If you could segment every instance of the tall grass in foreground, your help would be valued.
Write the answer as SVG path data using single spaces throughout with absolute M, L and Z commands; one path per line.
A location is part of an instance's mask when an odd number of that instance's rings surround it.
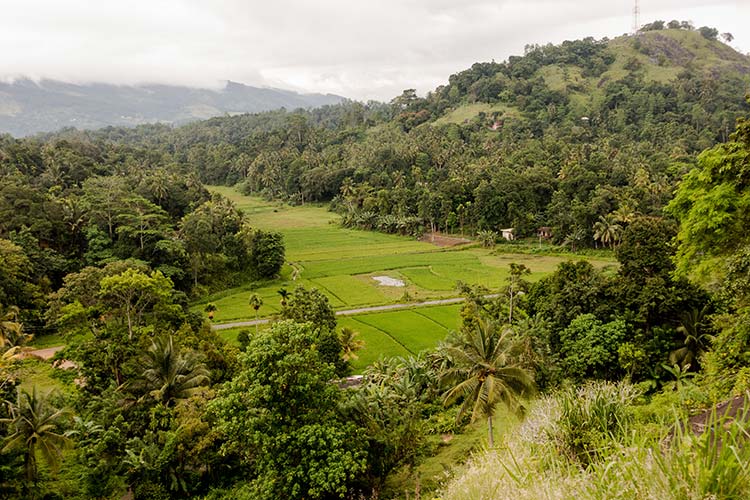
M 560 444 L 575 420 L 588 412 L 593 420 L 578 420 L 590 429 L 595 429 L 594 420 L 605 423 L 597 414 L 608 406 L 614 411 L 605 411 L 611 418 L 628 408 L 614 408 L 612 399 L 618 392 L 627 399 L 629 389 L 623 386 L 613 386 L 604 384 L 581 389 L 580 408 L 574 412 L 570 422 L 565 422 L 565 405 L 573 403 L 568 399 L 575 391 L 539 401 L 521 428 L 508 439 L 503 447 L 477 455 L 444 490 L 442 500 L 563 499 L 589 500 L 632 499 L 677 500 L 750 499 L 750 437 L 747 420 L 739 417 L 736 421 L 714 415 L 707 427 L 713 430 L 696 437 L 685 425 L 678 427 L 668 445 L 664 439 L 642 435 L 626 417 L 607 421 L 607 439 L 600 441 L 598 435 L 594 441 L 604 446 L 598 449 L 596 454 L 588 453 L 583 461 Z

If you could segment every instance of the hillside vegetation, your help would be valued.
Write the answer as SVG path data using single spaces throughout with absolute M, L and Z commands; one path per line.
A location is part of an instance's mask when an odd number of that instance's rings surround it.
M 175 128 L 165 125 L 63 131 L 33 138 L 0 138 L 0 498 L 269 499 L 396 498 L 749 498 L 750 480 L 747 413 L 750 385 L 750 122 L 748 59 L 717 40 L 717 30 L 675 22 L 650 24 L 637 36 L 533 47 L 505 62 L 477 63 L 422 98 L 409 89 L 388 104 L 348 102 L 307 111 L 220 117 Z M 460 295 L 461 304 L 337 318 L 336 308 L 413 299 L 408 293 L 381 290 L 371 278 L 385 270 L 404 280 L 406 291 L 426 296 Z M 442 250 L 414 237 L 439 232 L 471 237 L 472 245 Z M 273 319 L 269 324 L 221 335 L 210 324 L 245 317 Z M 53 362 L 32 348 L 37 338 L 43 346 L 64 343 Z

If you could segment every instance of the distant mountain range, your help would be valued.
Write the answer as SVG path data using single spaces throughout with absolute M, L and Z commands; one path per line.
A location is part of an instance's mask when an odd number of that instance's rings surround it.
M 155 122 L 179 124 L 229 114 L 262 112 L 282 108 L 292 109 L 317 107 L 342 102 L 343 97 L 330 94 L 302 94 L 282 89 L 253 87 L 229 81 L 222 90 L 216 90 L 165 85 L 124 86 L 99 83 L 80 85 L 53 80 L 44 80 L 37 82 L 27 79 L 20 79 L 10 83 L 0 83 L 0 133 L 9 133 L 18 137 L 70 127 L 81 129 L 93 129 L 108 126 L 130 126 Z

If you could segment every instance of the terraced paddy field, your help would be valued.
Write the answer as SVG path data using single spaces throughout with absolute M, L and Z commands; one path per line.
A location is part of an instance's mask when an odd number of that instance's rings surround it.
M 364 348 L 358 353 L 359 357 L 352 362 L 355 372 L 360 372 L 367 366 L 378 360 L 381 356 L 387 357 L 415 355 L 422 351 L 436 346 L 450 331 L 458 328 L 460 304 L 429 307 L 338 317 L 338 327 L 350 327 L 359 333 L 359 338 L 364 341 Z M 242 330 L 246 330 L 252 334 L 255 330 L 255 326 L 220 330 L 220 335 L 232 344 L 238 344 L 237 337 Z M 258 325 L 261 330 L 268 325 Z
M 317 288 L 326 295 L 337 310 L 418 300 L 455 297 L 457 281 L 483 285 L 493 291 L 504 285 L 510 262 L 522 263 L 532 270 L 530 280 L 537 280 L 553 271 L 559 263 L 569 259 L 580 260 L 586 257 L 571 255 L 548 255 L 501 253 L 471 245 L 443 248 L 407 237 L 342 228 L 338 223 L 339 217 L 322 206 L 310 205 L 295 207 L 245 196 L 230 187 L 210 187 L 214 191 L 228 197 L 247 213 L 253 227 L 282 232 L 285 240 L 287 262 L 279 279 L 271 282 L 251 283 L 214 294 L 193 305 L 195 310 L 202 310 L 207 302 L 212 302 L 218 307 L 214 319 L 216 324 L 255 319 L 255 313 L 247 304 L 251 293 L 258 293 L 264 300 L 257 317 L 272 317 L 280 311 L 279 288 L 290 290 L 299 285 Z M 450 305 L 339 317 L 339 325 L 351 327 L 360 333 L 366 345 L 353 365 L 359 370 L 383 356 L 404 356 L 434 347 L 451 330 L 458 327 L 460 305 Z M 403 287 L 382 286 L 375 280 L 374 276 L 386 276 L 403 282 Z M 616 265 L 615 261 L 604 258 L 588 259 L 597 267 Z M 228 340 L 235 341 L 240 328 L 221 331 Z

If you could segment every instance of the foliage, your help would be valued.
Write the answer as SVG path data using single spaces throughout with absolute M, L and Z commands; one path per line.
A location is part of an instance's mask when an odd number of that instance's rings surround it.
M 550 321 L 553 332 L 559 332 L 568 326 L 573 319 L 582 314 L 593 314 L 598 317 L 604 317 L 611 306 L 606 304 L 607 286 L 606 278 L 588 262 L 582 261 L 576 262 L 568 261 L 560 264 L 556 272 L 534 284 L 528 296 L 529 314 L 538 314 Z M 559 342 L 555 335 L 551 340 L 554 347 L 559 346 Z
M 498 233 L 494 231 L 488 230 L 477 231 L 477 236 L 479 240 L 483 247 L 488 248 L 493 248 L 495 245 L 498 237 Z
M 750 167 L 750 120 L 739 120 L 737 128 L 730 141 L 716 146 L 701 153 L 698 158 L 698 168 L 693 170 L 684 177 L 668 207 L 669 212 L 681 222 L 677 239 L 679 246 L 677 258 L 679 272 L 685 273 L 692 271 L 704 276 L 710 273 L 722 273 L 717 259 L 727 256 L 748 243 L 745 228 L 749 216 L 750 200 L 746 177 Z
M 165 306 L 170 302 L 173 283 L 157 270 L 149 275 L 133 269 L 129 269 L 118 275 L 103 277 L 100 282 L 102 300 L 112 313 L 123 318 L 127 327 L 128 336 L 132 341 L 136 329 L 142 325 L 143 316 L 148 310 Z
M 607 383 L 593 383 L 577 389 L 565 389 L 556 394 L 560 407 L 560 416 L 556 425 L 548 431 L 550 437 L 562 454 L 581 463 L 584 467 L 606 456 L 618 441 L 625 437 L 629 431 L 632 418 L 629 408 L 637 394 L 626 384 L 615 385 Z
M 365 344 L 364 341 L 359 338 L 359 333 L 348 327 L 342 327 L 339 332 L 339 339 L 341 346 L 342 354 L 342 358 L 346 361 L 354 360 L 358 359 L 357 351 L 363 348 Z
M 561 363 L 567 375 L 577 380 L 581 380 L 585 378 L 608 379 L 615 379 L 620 372 L 617 365 L 618 353 L 618 347 L 628 336 L 628 328 L 623 320 L 618 320 L 604 324 L 591 314 L 584 314 L 575 318 L 566 329 L 560 333 L 560 346 Z
M 367 369 L 361 384 L 348 399 L 343 413 L 359 425 L 363 432 L 363 438 L 367 440 L 367 450 L 368 454 L 366 475 L 367 481 L 362 485 L 362 489 L 370 488 L 375 496 L 381 491 L 388 477 L 400 467 L 414 467 L 426 452 L 426 432 L 425 417 L 440 407 L 434 403 L 439 393 L 437 372 L 428 357 L 388 359 L 382 358 Z
M 445 405 L 450 404 L 460 400 L 462 404 L 457 415 L 457 421 L 465 414 L 470 413 L 472 422 L 481 416 L 488 418 L 489 428 L 489 444 L 493 447 L 492 421 L 497 405 L 501 403 L 516 412 L 523 413 L 524 408 L 521 399 L 533 392 L 534 384 L 531 375 L 516 365 L 512 355 L 513 346 L 510 340 L 508 331 L 501 331 L 496 324 L 480 320 L 475 329 L 463 331 L 449 338 L 439 351 L 446 357 L 447 370 L 441 375 L 443 383 L 449 388 L 444 395 Z
M 139 378 L 133 387 L 136 391 L 152 397 L 158 402 L 166 406 L 172 405 L 178 400 L 187 398 L 195 394 L 199 391 L 204 390 L 210 380 L 210 372 L 194 352 L 182 352 L 174 343 L 174 338 L 170 335 L 156 338 L 148 349 L 138 360 L 138 368 L 141 372 Z
M 282 310 L 282 317 L 301 323 L 310 322 L 315 329 L 333 331 L 336 326 L 336 319 L 334 311 L 329 302 L 328 298 L 316 288 L 309 289 L 299 286 L 295 288 L 287 299 L 287 303 Z
M 365 469 L 365 455 L 353 425 L 342 421 L 336 410 L 342 396 L 336 387 L 329 383 L 334 374 L 333 367 L 324 361 L 316 347 L 317 335 L 310 326 L 287 321 L 274 324 L 270 329 L 262 331 L 252 339 L 246 352 L 240 356 L 242 368 L 237 377 L 224 387 L 211 407 L 218 421 L 219 428 L 226 440 L 223 446 L 225 450 L 237 452 L 242 458 L 242 464 L 254 478 L 251 487 L 257 498 L 301 497 L 322 498 L 345 493 L 347 484 Z
M 588 500 L 639 498 L 660 498 L 672 500 L 695 498 L 745 498 L 750 492 L 750 471 L 747 466 L 750 450 L 746 445 L 748 436 L 744 422 L 716 415 L 710 417 L 706 425 L 713 431 L 697 435 L 679 430 L 668 446 L 661 440 L 639 432 L 609 440 L 606 431 L 602 436 L 609 450 L 584 469 L 556 453 L 556 449 L 547 442 L 534 427 L 542 419 L 542 429 L 555 413 L 549 406 L 540 406 L 508 440 L 506 448 L 499 452 L 482 452 L 474 457 L 440 493 L 440 497 L 449 500 L 467 500 L 477 498 L 528 500 L 539 498 L 577 498 Z M 686 422 L 678 421 L 673 427 L 687 428 Z
M 260 278 L 272 278 L 278 275 L 284 262 L 284 253 L 285 251 L 282 234 L 275 232 L 268 232 L 260 230 L 255 230 L 252 235 L 249 247 L 249 265 L 257 274 Z
M 50 399 L 50 395 L 38 394 L 35 387 L 31 393 L 19 389 L 16 403 L 11 403 L 9 418 L 3 422 L 9 424 L 11 432 L 4 444 L 3 452 L 17 448 L 24 451 L 24 461 L 25 477 L 28 484 L 34 483 L 38 480 L 37 451 L 41 454 L 46 463 L 55 471 L 60 465 L 63 449 L 70 444 L 69 440 L 62 432 L 68 415 L 65 410 L 56 408 Z

